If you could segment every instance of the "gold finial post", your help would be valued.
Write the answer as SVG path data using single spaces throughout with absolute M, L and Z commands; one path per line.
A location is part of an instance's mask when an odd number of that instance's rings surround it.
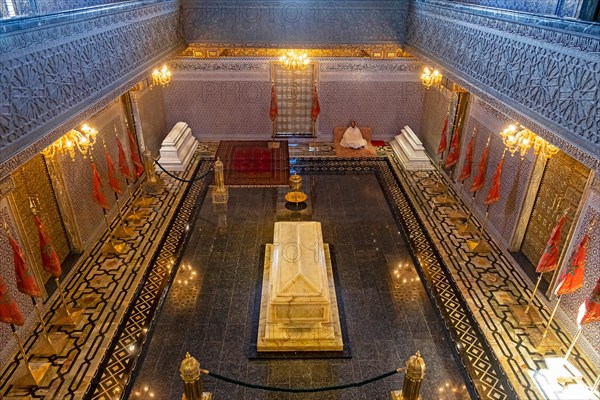
M 392 391 L 391 396 L 392 400 L 421 400 L 420 391 L 421 385 L 424 378 L 426 369 L 424 361 L 418 350 L 416 354 L 409 357 L 405 364 L 405 373 L 402 390 L 400 391 Z
M 187 352 L 185 357 L 181 363 L 180 370 L 180 376 L 184 383 L 184 393 L 181 400 L 195 400 L 212 399 L 212 393 L 203 393 L 201 381 L 201 371 L 199 362 Z

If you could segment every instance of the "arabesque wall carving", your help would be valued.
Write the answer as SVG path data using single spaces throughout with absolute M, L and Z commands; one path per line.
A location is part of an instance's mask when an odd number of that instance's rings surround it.
M 502 18 L 479 15 L 474 11 L 468 14 L 445 7 L 443 2 L 413 2 L 409 5 L 407 40 L 409 52 L 424 55 L 468 82 L 467 89 L 484 98 L 479 92 L 499 100 L 515 110 L 526 119 L 540 125 L 531 127 L 536 133 L 562 148 L 562 143 L 557 143 L 552 132 L 598 159 L 600 155 L 600 106 L 596 101 L 600 84 L 600 65 L 597 54 L 600 44 L 600 38 L 581 33 L 560 31 L 540 25 L 531 25 L 512 22 Z
M 181 40 L 178 34 L 178 16 L 175 1 L 106 13 L 74 15 L 68 24 L 51 24 L 11 32 L 0 38 L 0 84 L 3 89 L 0 93 L 0 164 L 44 137 L 46 146 L 63 134 L 61 124 L 71 122 L 74 127 L 78 122 L 69 121 L 107 97 L 114 98 L 134 83 L 132 79 L 140 79 L 139 75 L 148 73 L 152 66 L 179 46 Z M 0 177 L 19 164 L 14 162 L 7 168 L 0 168 Z M 42 147 L 33 149 L 29 157 L 40 151 Z

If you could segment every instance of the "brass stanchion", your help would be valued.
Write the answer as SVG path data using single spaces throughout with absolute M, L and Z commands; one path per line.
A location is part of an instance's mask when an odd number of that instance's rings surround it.
M 102 138 L 103 146 L 104 147 L 107 164 L 107 166 L 109 173 L 109 181 L 111 189 L 113 192 L 117 206 L 117 209 L 120 221 L 119 226 L 115 231 L 115 235 L 118 237 L 128 237 L 132 236 L 133 232 L 125 225 L 126 221 L 122 212 L 122 208 L 120 203 L 118 194 L 121 194 L 122 192 L 119 181 L 112 181 L 116 178 L 114 175 L 114 169 L 111 157 L 110 156 L 104 138 Z
M 401 391 L 391 391 L 391 400 L 421 400 L 420 391 L 421 385 L 424 378 L 426 369 L 424 361 L 418 350 L 415 355 L 410 356 L 405 365 L 405 374 L 403 382 L 403 386 Z
M 191 357 L 189 353 L 186 353 L 186 357 L 182 362 L 180 368 L 180 376 L 184 383 L 184 392 L 182 396 L 182 400 L 212 400 L 212 393 L 207 392 L 203 392 L 201 381 L 201 371 L 199 362 L 193 357 Z
M 32 353 L 39 356 L 58 356 L 66 346 L 68 338 L 64 333 L 57 332 L 52 334 L 49 334 L 48 330 L 43 317 L 38 307 L 35 297 L 31 296 L 32 301 L 42 329 L 42 336 L 38 342 L 33 348 Z
M 107 227 L 109 234 L 109 242 L 103 248 L 103 252 L 107 253 L 120 254 L 125 251 L 127 247 L 126 243 L 116 243 L 113 238 L 114 234 L 107 216 L 106 210 L 102 207 L 103 214 Z
M 471 253 L 487 253 L 491 250 L 488 244 L 483 238 L 483 231 L 487 222 L 489 214 L 489 204 L 486 208 L 485 216 L 477 235 L 477 240 L 467 240 L 467 244 Z
M 82 316 L 84 310 L 77 308 L 70 309 L 66 300 L 62 286 L 58 277 L 56 277 L 55 280 L 60 297 L 62 305 L 57 315 L 53 321 L 51 325 L 68 326 L 76 326 L 79 322 Z
M 18 371 L 15 375 L 18 377 L 13 381 L 13 385 L 18 386 L 26 386 L 30 387 L 35 386 L 39 386 L 41 381 L 43 380 L 51 364 L 47 362 L 39 363 L 30 363 L 21 341 L 13 324 L 10 324 L 12 332 L 17 342 L 24 361 L 24 367 L 25 371 Z

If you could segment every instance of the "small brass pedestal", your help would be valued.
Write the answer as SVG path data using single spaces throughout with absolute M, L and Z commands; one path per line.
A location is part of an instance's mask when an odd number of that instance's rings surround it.
M 521 326 L 543 325 L 544 321 L 538 311 L 531 306 L 526 314 L 525 312 L 527 305 L 514 305 L 510 307 L 510 308 L 517 323 Z
M 68 339 L 67 335 L 63 333 L 58 332 L 47 335 L 41 335 L 38 341 L 34 347 L 31 353 L 36 356 L 44 357 L 57 356 L 61 353 L 66 346 Z

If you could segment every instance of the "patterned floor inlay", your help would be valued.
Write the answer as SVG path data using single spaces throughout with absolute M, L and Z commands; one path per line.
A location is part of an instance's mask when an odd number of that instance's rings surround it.
M 540 352 L 532 342 L 541 335 L 552 310 L 536 296 L 533 308 L 540 310 L 542 327 L 521 327 L 511 309 L 515 304 L 527 305 L 533 287 L 516 263 L 504 253 L 486 232 L 483 237 L 491 248 L 491 252 L 484 255 L 477 255 L 468 251 L 465 241 L 476 238 L 472 234 L 460 235 L 448 215 L 451 208 L 436 206 L 433 200 L 434 194 L 427 190 L 426 180 L 439 179 L 437 171 L 415 174 L 402 170 L 395 155 L 390 154 L 396 166 L 395 172 L 422 222 L 431 236 L 443 260 L 444 268 L 458 287 L 476 322 L 481 328 L 485 338 L 493 350 L 496 358 L 506 373 L 519 398 L 536 399 L 555 398 L 570 399 L 568 384 L 549 392 L 550 383 L 546 381 L 554 365 L 565 353 L 572 339 L 560 326 L 560 322 L 555 319 L 551 326 L 549 338 L 555 338 L 555 346 Z M 582 375 L 578 379 L 590 388 L 599 373 L 599 368 L 577 349 L 569 359 Z M 455 192 L 451 190 L 451 195 L 463 212 L 467 212 L 467 208 L 460 200 Z M 588 393 L 584 398 L 590 398 Z
M 198 262 L 207 268 L 216 261 L 233 266 L 246 257 L 253 263 L 255 256 L 240 247 L 245 239 L 261 245 L 270 239 L 256 236 L 266 232 L 252 223 L 252 218 L 277 220 L 291 212 L 278 206 L 284 188 L 272 188 L 254 198 L 232 196 L 232 210 L 249 210 L 234 203 L 252 201 L 257 210 L 232 216 L 232 221 L 240 221 L 236 229 L 228 228 L 227 209 L 213 208 L 210 221 L 203 221 L 204 231 L 189 233 L 199 207 L 213 177 L 209 172 L 219 142 L 199 143 L 189 168 L 176 176 L 194 181 L 186 184 L 160 172 L 162 183 L 149 189 L 141 186 L 125 206 L 127 211 L 138 210 L 145 218 L 133 226 L 134 234 L 124 241 L 128 249 L 116 255 L 103 251 L 109 241 L 107 233 L 83 255 L 63 282 L 70 306 L 84 309 L 76 326 L 51 326 L 51 332 L 66 334 L 68 346 L 55 357 L 35 357 L 30 355 L 42 332 L 39 325 L 23 345 L 33 362 L 50 362 L 49 372 L 36 388 L 13 385 L 23 363 L 20 354 L 5 362 L 0 372 L 0 398 L 61 399 L 103 399 L 136 398 L 130 377 L 141 368 L 137 358 L 147 350 L 165 296 L 176 296 L 179 306 L 193 307 L 198 295 L 207 296 L 213 302 L 208 310 L 201 310 L 195 325 L 203 338 L 185 335 L 191 342 L 198 344 L 209 358 L 219 360 L 224 375 L 245 376 L 250 381 L 263 378 L 272 383 L 290 385 L 296 373 L 315 385 L 333 382 L 341 375 L 345 383 L 372 374 L 364 373 L 383 362 L 386 368 L 404 361 L 405 352 L 414 351 L 404 341 L 409 334 L 419 344 L 419 326 L 379 338 L 354 354 L 356 366 L 316 363 L 308 372 L 298 364 L 282 370 L 261 363 L 243 368 L 230 357 L 233 350 L 244 352 L 238 336 L 246 329 L 246 306 L 228 312 L 227 317 L 235 323 L 231 333 L 224 328 L 221 314 L 232 302 L 234 286 L 250 299 L 255 280 L 245 272 L 223 269 L 199 277 L 191 266 L 180 261 L 190 235 L 200 243 L 209 242 L 211 255 L 198 254 Z M 361 298 L 360 303 L 383 300 L 382 293 L 390 296 L 373 315 L 361 305 L 348 307 L 368 316 L 373 324 L 383 323 L 382 310 L 400 310 L 397 304 L 411 303 L 423 296 L 424 285 L 436 311 L 416 310 L 427 318 L 444 319 L 439 331 L 447 329 L 451 351 L 440 365 L 431 365 L 434 376 L 456 367 L 469 375 L 460 396 L 443 396 L 428 389 L 424 398 L 467 399 L 469 390 L 484 399 L 567 399 L 569 389 L 579 384 L 592 385 L 600 369 L 576 346 L 566 367 L 579 369 L 581 376 L 561 376 L 552 381 L 549 372 L 573 339 L 561 327 L 561 320 L 554 321 L 549 333 L 555 347 L 541 354 L 532 341 L 541 335 L 540 328 L 519 325 L 511 307 L 526 303 L 533 287 L 515 262 L 485 233 L 491 252 L 476 255 L 468 251 L 467 242 L 473 235 L 459 233 L 449 215 L 453 208 L 434 204 L 435 193 L 425 180 L 437 178 L 437 172 L 406 173 L 388 146 L 378 147 L 376 157 L 368 159 L 336 159 L 331 143 L 307 142 L 289 144 L 290 168 L 299 174 L 375 174 L 393 216 L 391 226 L 384 226 L 398 236 L 390 240 L 387 234 L 370 240 L 368 229 L 381 230 L 382 226 L 370 226 L 367 218 L 354 218 L 365 226 L 358 230 L 349 224 L 354 217 L 345 213 L 344 202 L 353 203 L 353 197 L 342 192 L 324 195 L 312 187 L 315 181 L 305 181 L 311 203 L 327 197 L 332 220 L 344 222 L 344 228 L 332 228 L 323 235 L 348 237 L 350 253 L 339 252 L 345 263 L 368 266 L 340 276 L 351 283 L 344 296 Z M 296 399 L 292 396 L 260 395 L 215 385 L 219 398 L 254 399 Z M 392 388 L 399 389 L 397 379 L 384 388 L 347 391 L 350 399 L 379 399 Z M 52 322 L 61 310 L 57 293 L 44 304 L 44 321 Z M 159 376 L 176 374 L 181 348 L 169 352 L 171 365 L 157 365 Z M 183 316 L 171 315 L 166 339 L 182 336 Z M 543 322 L 549 320 L 549 306 L 537 298 L 534 304 Z M 201 291 L 225 278 L 223 291 L 231 296 L 219 297 L 214 291 Z M 171 376 L 164 393 L 180 393 L 180 381 Z M 381 261 L 387 266 L 382 276 L 372 272 Z M 453 190 L 449 191 L 461 211 L 467 210 Z M 398 256 L 397 250 L 410 251 L 412 261 Z M 213 347 L 226 338 L 231 348 Z M 213 239 L 227 233 L 231 240 L 223 242 Z M 364 215 L 378 211 L 362 204 Z M 349 330 L 364 328 L 350 320 Z M 136 201 L 143 196 L 151 200 L 141 205 Z M 440 383 L 439 393 L 452 387 Z M 338 398 L 321 395 L 306 399 Z M 415 283 L 400 282 L 401 275 Z M 402 230 L 407 240 L 398 240 Z M 375 298 L 370 284 L 377 288 Z M 310 205 L 308 212 L 319 212 Z M 393 326 L 391 321 L 380 332 Z
M 67 347 L 58 355 L 50 358 L 51 365 L 49 372 L 38 387 L 20 387 L 13 384 L 19 367 L 23 362 L 20 355 L 7 362 L 0 375 L 0 397 L 13 398 L 28 396 L 33 399 L 83 399 L 93 386 L 93 379 L 100 369 L 104 358 L 108 360 L 119 358 L 119 367 L 110 364 L 112 384 L 108 384 L 98 375 L 101 388 L 111 388 L 98 398 L 113 399 L 123 389 L 128 377 L 119 372 L 126 367 L 135 350 L 134 345 L 151 314 L 140 316 L 133 312 L 126 316 L 129 304 L 147 302 L 143 307 L 151 311 L 150 302 L 161 286 L 152 275 L 163 264 L 159 261 L 152 262 L 168 227 L 178 209 L 188 185 L 163 175 L 162 184 L 147 190 L 142 185 L 134 194 L 136 200 L 143 197 L 155 199 L 151 208 L 145 209 L 145 217 L 140 223 L 128 225 L 133 228 L 133 236 L 122 241 L 127 244 L 127 249 L 119 254 L 107 253 L 103 251 L 109 240 L 107 233 L 84 255 L 63 282 L 70 305 L 84 308 L 81 319 L 75 327 L 51 326 L 51 332 L 62 332 L 68 336 Z M 60 309 L 60 302 L 56 293 L 46 304 L 47 311 L 44 316 L 46 322 L 53 321 Z M 32 361 L 46 360 L 32 356 L 31 351 L 41 334 L 41 329 L 38 325 L 33 335 L 23 344 Z M 189 179 L 201 163 L 198 149 L 189 168 L 181 176 Z M 114 338 L 117 332 L 126 332 L 126 338 L 118 343 L 127 342 L 127 351 L 115 346 Z M 142 213 L 141 208 L 129 201 L 125 206 L 128 211 L 135 210 Z M 167 251 L 175 245 L 166 241 L 162 246 L 161 252 Z M 153 284 L 140 288 L 141 283 L 155 280 Z M 117 227 L 117 221 L 113 221 L 113 230 Z M 117 349 L 112 353 L 106 350 Z M 125 319 L 128 324 L 121 324 Z M 144 292 L 148 287 L 150 293 Z

